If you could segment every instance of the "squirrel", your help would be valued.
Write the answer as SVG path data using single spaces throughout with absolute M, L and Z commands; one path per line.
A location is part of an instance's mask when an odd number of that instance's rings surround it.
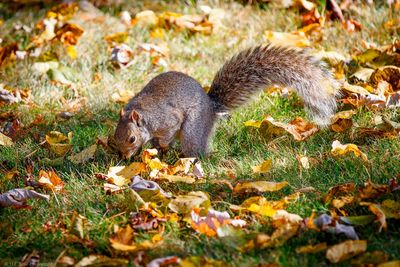
M 209 151 L 209 140 L 219 114 L 228 112 L 246 104 L 255 94 L 274 84 L 294 88 L 303 100 L 306 109 L 315 123 L 325 127 L 336 110 L 336 99 L 338 83 L 331 74 L 319 60 L 307 54 L 305 50 L 278 46 L 266 45 L 242 51 L 225 63 L 217 73 L 207 94 L 196 80 L 181 72 L 171 71 L 160 74 L 154 78 L 135 96 L 128 103 L 125 108 L 120 111 L 120 118 L 114 136 L 114 142 L 121 155 L 128 159 L 150 140 L 156 143 L 164 150 L 177 137 L 181 143 L 183 155 L 187 157 L 193 157 L 206 156 Z

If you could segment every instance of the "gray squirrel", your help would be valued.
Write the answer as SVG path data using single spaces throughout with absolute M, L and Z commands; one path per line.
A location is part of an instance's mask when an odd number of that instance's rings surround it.
M 162 73 L 151 80 L 137 95 L 133 97 L 120 113 L 120 118 L 114 136 L 115 146 L 124 157 L 128 158 L 137 153 L 149 140 L 156 143 L 165 150 L 176 137 L 180 140 L 184 156 L 189 157 L 205 156 L 209 151 L 209 140 L 219 114 L 228 112 L 246 104 L 256 94 L 265 88 L 274 84 L 294 88 L 303 100 L 307 111 L 315 122 L 325 127 L 336 110 L 337 82 L 319 60 L 307 54 L 306 50 L 267 45 L 253 48 L 241 52 L 225 63 L 216 75 L 207 94 L 202 87 L 196 80 L 183 73 L 173 71 Z

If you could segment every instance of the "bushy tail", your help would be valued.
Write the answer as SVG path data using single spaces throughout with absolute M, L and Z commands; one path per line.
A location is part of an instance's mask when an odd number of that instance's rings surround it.
M 330 73 L 319 60 L 309 55 L 303 50 L 268 45 L 266 46 L 261 46 L 241 52 L 228 61 L 224 65 L 218 72 L 213 81 L 208 95 L 214 101 L 216 112 L 225 112 L 241 106 L 245 104 L 258 92 L 274 84 L 294 88 L 304 101 L 306 109 L 316 123 L 323 125 L 327 125 L 336 108 L 336 98 L 338 83 L 332 77 Z

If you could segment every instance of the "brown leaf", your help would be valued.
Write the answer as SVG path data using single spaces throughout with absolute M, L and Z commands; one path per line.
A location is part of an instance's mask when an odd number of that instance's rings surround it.
M 339 194 L 343 194 L 344 193 L 348 194 L 349 193 L 354 192 L 355 188 L 355 184 L 353 183 L 346 183 L 344 184 L 340 184 L 336 186 L 329 188 L 327 195 L 324 197 L 324 201 L 325 203 L 329 203 L 332 199 L 335 196 L 339 196 Z
M 361 253 L 367 250 L 367 241 L 363 240 L 348 240 L 333 246 L 329 248 L 328 249 L 326 253 L 326 257 L 329 261 L 333 263 L 337 263 L 343 261 Z
M 84 31 L 81 27 L 75 24 L 69 23 L 65 23 L 55 34 L 55 38 L 56 38 L 61 41 L 64 45 L 76 45 L 79 39 L 82 35 Z
M 334 115 L 331 120 L 331 129 L 336 132 L 342 132 L 348 129 L 353 125 L 351 117 L 355 114 L 356 114 L 356 111 L 352 110 L 345 110 L 347 111 L 342 111 Z

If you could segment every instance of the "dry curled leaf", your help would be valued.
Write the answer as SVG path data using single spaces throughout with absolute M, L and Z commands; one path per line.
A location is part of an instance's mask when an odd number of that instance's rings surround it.
M 53 171 L 49 171 L 47 172 L 43 170 L 40 170 L 39 174 L 39 178 L 38 182 L 40 185 L 57 192 L 63 189 L 64 187 L 64 183 L 58 175 Z
M 363 240 L 349 240 L 333 246 L 329 248 L 328 249 L 326 253 L 326 257 L 329 261 L 333 263 L 337 263 L 345 260 L 362 253 L 367 250 L 367 241 Z
M 36 191 L 19 188 L 15 189 L 13 189 L 2 194 L 0 194 L 0 207 L 16 206 L 17 207 L 24 206 L 27 200 L 36 198 L 37 199 L 43 199 L 47 201 L 48 201 L 50 197 L 51 196 L 38 193 Z
M 342 156 L 351 153 L 355 155 L 357 157 L 361 157 L 363 161 L 368 161 L 368 159 L 366 155 L 354 144 L 341 144 L 340 141 L 336 140 L 332 143 L 332 147 L 331 154 L 335 156 Z
M 320 130 L 318 128 L 315 124 L 306 121 L 300 117 L 296 117 L 295 119 L 288 123 L 284 123 L 275 121 L 271 116 L 267 116 L 261 121 L 248 121 L 243 124 L 246 126 L 251 126 L 256 128 L 260 128 L 262 135 L 268 139 L 274 138 L 274 137 L 282 135 L 285 131 L 289 133 L 293 136 L 296 141 L 302 141 L 313 135 Z
M 347 111 L 342 111 L 337 113 L 332 117 L 331 122 L 331 126 L 330 126 L 332 130 L 339 133 L 344 131 L 352 127 L 353 124 L 352 121 L 351 117 L 357 112 L 353 110 L 345 110 Z

